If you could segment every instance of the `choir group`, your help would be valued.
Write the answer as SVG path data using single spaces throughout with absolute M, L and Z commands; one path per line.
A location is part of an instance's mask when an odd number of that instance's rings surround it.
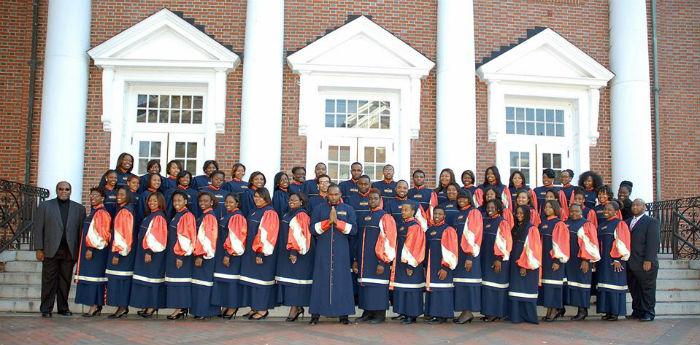
M 469 323 L 478 311 L 486 323 L 506 318 L 512 322 L 538 323 L 537 304 L 548 308 L 544 321 L 553 321 L 565 315 L 565 305 L 579 308 L 572 320 L 585 320 L 593 293 L 596 297 L 596 308 L 606 321 L 626 315 L 626 277 L 623 266 L 630 254 L 630 233 L 622 214 L 629 211 L 631 183 L 623 183 L 616 201 L 609 187 L 593 172 L 582 173 L 577 186 L 572 185 L 573 171 L 564 169 L 559 176 L 563 187 L 555 186 L 555 170 L 543 170 L 543 186 L 529 188 L 521 171 L 514 171 L 505 185 L 496 166 L 487 169 L 479 186 L 472 171 L 463 172 L 459 186 L 451 169 L 443 169 L 436 189 L 426 188 L 424 171 L 414 171 L 412 189 L 405 180 L 393 181 L 393 166 L 384 166 L 384 180 L 372 183 L 359 162 L 351 165 L 351 179 L 334 185 L 321 162 L 315 167 L 315 178 L 307 181 L 304 167 L 294 167 L 291 178 L 284 171 L 275 174 L 272 193 L 265 188 L 266 178 L 260 171 L 251 174 L 248 182 L 241 181 L 247 172 L 244 164 L 234 164 L 229 182 L 214 160 L 205 162 L 202 175 L 193 177 L 178 161 L 168 162 L 164 178 L 158 160 L 148 162 L 146 175 L 139 177 L 131 173 L 135 159 L 126 152 L 119 157 L 116 169 L 105 172 L 98 187 L 90 189 L 91 210 L 83 226 L 80 254 L 75 276 L 77 283 L 76 303 L 91 306 L 85 317 L 99 315 L 104 304 L 119 307 L 109 318 L 125 317 L 130 307 L 139 308 L 138 315 L 150 319 L 159 308 L 174 308 L 168 319 L 185 318 L 189 312 L 198 320 L 216 316 L 232 319 L 240 308 L 250 308 L 246 319 L 263 320 L 272 308 L 282 305 L 291 307 L 287 321 L 294 321 L 308 309 L 312 324 L 319 323 L 319 316 L 336 317 L 346 325 L 358 306 L 363 312 L 356 322 L 382 323 L 390 306 L 402 323 L 410 324 L 423 314 L 429 323 Z

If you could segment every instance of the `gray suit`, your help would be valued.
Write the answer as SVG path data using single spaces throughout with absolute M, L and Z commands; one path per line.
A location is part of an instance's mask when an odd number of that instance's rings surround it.
M 43 250 L 45 255 L 42 265 L 42 284 L 40 309 L 42 313 L 51 313 L 56 299 L 59 314 L 68 312 L 68 298 L 73 267 L 77 259 L 80 246 L 81 231 L 86 214 L 85 207 L 78 203 L 69 201 L 65 230 L 58 200 L 54 198 L 44 202 L 38 206 L 34 221 L 33 235 L 36 250 Z M 65 231 L 65 241 L 62 240 Z

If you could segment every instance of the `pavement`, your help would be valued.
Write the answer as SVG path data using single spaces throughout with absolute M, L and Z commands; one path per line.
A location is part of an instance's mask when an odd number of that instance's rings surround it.
M 54 314 L 53 318 L 45 319 L 36 314 L 21 314 L 8 313 L 0 315 L 0 344 L 180 344 L 184 343 L 197 344 L 322 344 L 326 345 L 345 344 L 397 344 L 404 345 L 419 344 L 423 345 L 436 344 L 551 344 L 560 345 L 595 344 L 681 344 L 700 345 L 700 319 L 694 318 L 676 319 L 658 319 L 653 322 L 642 322 L 627 320 L 612 322 L 591 319 L 581 322 L 559 321 L 534 325 L 503 322 L 485 323 L 475 320 L 472 324 L 456 325 L 451 323 L 440 325 L 429 325 L 421 322 L 411 325 L 402 325 L 392 320 L 380 325 L 359 324 L 341 325 L 334 319 L 322 319 L 319 325 L 308 325 L 308 317 L 295 323 L 288 323 L 276 318 L 260 321 L 210 319 L 201 321 L 191 319 L 170 321 L 163 314 L 157 319 L 145 320 L 131 313 L 127 319 L 110 320 L 103 316 L 88 320 L 79 316 L 65 317 Z

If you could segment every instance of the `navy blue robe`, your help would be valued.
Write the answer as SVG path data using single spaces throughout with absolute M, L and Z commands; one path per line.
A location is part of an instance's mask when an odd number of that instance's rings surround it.
M 291 180 L 288 189 L 289 190 L 289 194 L 295 194 L 300 192 L 306 194 L 304 190 L 304 184 L 302 183 L 300 183 L 294 180 Z
M 421 226 L 413 217 L 407 221 L 401 220 L 397 224 L 397 256 L 394 262 L 395 264 L 394 270 L 395 274 L 394 279 L 391 284 L 393 289 L 392 300 L 393 311 L 398 314 L 412 317 L 416 317 L 424 313 L 423 294 L 425 287 L 425 269 L 424 271 L 425 260 L 418 265 L 418 267 L 413 267 L 407 263 L 402 262 L 403 249 L 408 235 L 408 228 L 415 225 Z M 407 273 L 407 269 L 414 271 L 410 277 Z
M 557 199 L 555 200 L 559 201 L 559 192 L 561 188 L 556 186 L 552 186 L 548 187 L 544 186 L 534 188 L 533 190 L 537 199 L 538 207 L 538 211 L 542 216 L 546 200 L 546 196 L 547 192 L 551 190 L 556 193 Z M 543 216 L 542 219 L 547 218 Z
M 278 188 L 274 190 L 272 198 L 272 205 L 274 209 L 281 218 L 285 214 L 286 214 L 289 208 L 288 201 L 289 203 L 289 195 L 287 191 Z
M 161 180 L 161 185 L 159 189 L 163 194 L 169 190 L 177 187 L 178 183 L 177 182 L 177 178 L 174 178 L 169 176 L 167 177 L 163 177 Z
M 78 280 L 76 290 L 75 299 L 75 303 L 87 305 L 96 305 L 100 306 L 104 304 L 104 296 L 107 280 L 105 273 L 107 259 L 110 249 L 108 244 L 101 250 L 90 248 L 85 244 L 85 239 L 95 214 L 99 209 L 93 208 L 84 220 L 81 233 L 81 241 L 79 261 L 78 265 L 79 269 L 75 278 Z M 92 260 L 87 260 L 84 255 L 88 249 L 92 250 Z
M 165 307 L 166 297 L 165 278 L 165 258 L 167 249 L 157 253 L 143 248 L 143 241 L 151 221 L 157 216 L 162 216 L 165 220 L 165 212 L 158 210 L 145 217 L 142 221 L 135 246 L 135 251 L 134 276 L 133 276 L 130 306 L 142 308 L 161 308 Z M 144 257 L 146 253 L 151 254 L 152 261 L 146 265 Z
M 386 211 L 380 209 L 371 211 L 364 217 L 361 231 L 358 235 L 358 245 L 356 255 L 356 259 L 359 271 L 358 275 L 359 291 L 358 306 L 364 310 L 375 311 L 388 309 L 389 305 L 389 288 L 390 270 L 391 264 L 380 261 L 376 254 L 375 250 L 380 232 L 380 223 L 384 215 L 389 215 Z M 379 264 L 384 267 L 383 274 L 379 275 L 375 272 Z
M 343 181 L 339 183 L 340 190 L 343 197 L 344 198 L 348 196 L 353 193 L 357 193 L 358 191 L 357 180 L 353 180 L 352 179 L 344 181 Z
M 596 208 L 595 207 L 597 203 L 597 192 L 594 188 L 590 190 L 584 189 L 585 201 L 585 206 L 590 209 Z
M 429 277 L 430 284 L 428 286 L 430 290 L 426 293 L 425 304 L 425 315 L 433 317 L 452 318 L 454 315 L 454 299 L 453 270 L 442 266 L 442 237 L 445 231 L 449 226 L 446 222 L 441 225 L 431 226 L 426 233 L 426 277 Z M 447 273 L 445 280 L 440 280 L 438 275 L 440 269 L 444 269 Z
M 615 231 L 620 219 L 614 218 L 612 219 L 605 219 L 599 223 L 598 235 L 601 254 L 601 260 L 596 263 L 597 272 L 597 293 L 596 310 L 598 314 L 626 315 L 627 273 L 625 270 L 618 272 L 614 272 L 613 261 L 617 260 L 621 262 L 623 269 L 626 264 L 620 259 L 613 259 L 610 254 L 615 241 Z
M 275 279 L 278 285 L 278 304 L 289 306 L 308 306 L 311 296 L 311 287 L 313 280 L 313 274 L 315 238 L 312 238 L 310 247 L 307 252 L 303 255 L 295 251 L 297 261 L 293 265 L 288 256 L 293 252 L 287 249 L 287 244 L 289 237 L 289 229 L 291 220 L 300 213 L 307 213 L 305 209 L 301 209 L 291 210 L 282 217 L 280 224 L 280 230 L 277 245 L 277 263 Z
M 192 290 L 191 286 L 193 262 L 193 255 L 183 256 L 175 254 L 174 248 L 178 238 L 177 230 L 177 226 L 182 216 L 191 212 L 186 208 L 180 212 L 176 212 L 169 223 L 168 230 L 168 241 L 165 268 L 166 302 L 167 308 L 189 308 L 192 304 L 191 292 Z M 182 266 L 177 269 L 176 262 L 177 259 L 182 260 Z
M 199 190 L 208 186 L 212 183 L 208 175 L 198 175 L 193 178 L 190 184 L 190 188 L 197 190 Z
M 302 191 L 306 194 L 307 198 L 311 199 L 312 196 L 316 196 L 320 194 L 319 193 L 318 185 L 315 179 L 310 179 L 312 180 L 307 180 L 303 183 L 302 187 Z
M 237 196 L 238 196 L 239 200 L 244 192 L 248 189 L 248 183 L 243 181 L 232 180 L 227 182 L 221 187 L 224 189 Z
M 502 260 L 502 257 L 495 255 L 494 246 L 499 228 L 501 222 L 505 220 L 500 216 L 494 218 L 485 216 L 484 221 L 483 236 L 481 249 L 482 291 L 481 314 L 493 317 L 505 317 L 507 313 L 508 299 L 507 293 L 509 285 L 509 276 L 510 266 L 508 262 L 502 262 L 500 272 L 496 273 L 491 267 L 496 260 Z
M 117 191 L 116 186 L 114 189 L 110 190 L 109 191 L 106 187 L 104 190 L 105 192 L 104 207 L 110 214 L 110 216 L 115 217 L 118 206 L 116 197 Z
M 415 187 L 408 190 L 407 197 L 410 199 L 417 201 L 423 210 L 427 213 L 430 209 L 430 204 L 432 196 L 433 190 L 424 187 L 418 188 Z
M 440 206 L 444 208 L 445 214 L 445 223 L 450 226 L 455 226 L 455 222 L 459 212 L 459 207 L 457 203 L 457 201 L 447 201 L 440 204 Z
M 139 187 L 138 192 L 141 193 L 146 190 L 148 189 L 149 184 L 149 180 L 150 174 L 147 173 L 139 177 Z M 162 192 L 168 189 L 164 184 L 164 182 L 165 178 L 163 176 L 159 176 L 161 181 L 161 184 L 158 190 Z
M 384 210 L 393 217 L 397 225 L 403 221 L 401 211 L 401 207 L 405 204 L 413 204 L 417 211 L 419 206 L 420 208 L 420 204 L 416 201 L 411 199 L 404 199 L 402 200 L 397 197 L 393 199 L 388 199 L 384 204 Z
M 377 182 L 372 183 L 372 187 L 377 189 L 380 191 L 383 201 L 385 202 L 389 199 L 395 198 L 396 196 L 395 190 L 398 182 L 394 181 L 386 182 L 385 180 L 375 181 Z
M 577 235 L 579 231 L 588 220 L 584 217 L 575 221 L 570 218 L 566 221 L 570 234 L 570 258 L 565 267 L 567 280 L 564 290 L 564 304 L 584 308 L 590 308 L 591 284 L 592 273 L 590 269 L 587 273 L 583 273 L 580 268 L 582 259 L 578 256 L 580 249 Z
M 200 192 L 208 192 L 213 194 L 216 198 L 213 205 L 213 212 L 217 219 L 221 219 L 226 213 L 225 202 L 225 198 L 228 193 L 228 191 L 222 188 L 216 188 L 212 186 L 214 185 L 210 185 L 204 188 L 200 188 Z
M 240 284 L 241 256 L 231 255 L 224 249 L 224 244 L 229 235 L 228 225 L 231 217 L 238 215 L 243 216 L 237 208 L 234 212 L 227 212 L 219 222 L 219 232 L 218 234 L 214 273 L 214 284 L 212 290 L 212 304 L 226 308 L 237 308 L 243 306 L 242 301 L 242 288 Z M 223 257 L 229 256 L 229 265 L 227 268 L 223 263 Z
M 510 263 L 503 263 L 510 266 L 510 283 L 508 295 L 509 300 L 508 307 L 508 316 L 512 323 L 526 322 L 535 324 L 539 323 L 537 316 L 537 302 L 539 294 L 538 288 L 539 274 L 539 270 L 526 270 L 526 274 L 524 277 L 520 275 L 520 268 L 517 264 L 518 259 L 522 254 L 528 234 L 514 235 Z M 521 229 L 527 232 L 532 225 L 528 224 Z
M 215 258 L 206 259 L 202 256 L 203 264 L 199 267 L 192 265 L 192 290 L 191 295 L 192 299 L 191 306 L 191 313 L 196 316 L 203 317 L 208 317 L 216 315 L 220 312 L 219 307 L 211 303 L 212 290 L 214 279 Z M 210 214 L 215 215 L 213 209 L 202 214 L 197 220 L 197 229 L 199 229 L 203 221 L 204 217 Z M 217 230 L 218 228 L 218 217 L 217 219 Z
M 543 218 L 539 228 L 542 244 L 542 263 L 541 267 L 542 275 L 542 282 L 538 299 L 538 304 L 550 308 L 563 308 L 563 286 L 565 279 L 565 264 L 561 263 L 558 259 L 553 259 L 550 253 L 553 247 L 553 232 L 555 227 L 561 220 L 556 217 L 551 219 Z M 552 265 L 555 261 L 561 267 L 556 271 L 552 271 Z
M 196 190 L 189 188 L 183 188 L 179 186 L 165 192 L 164 196 L 166 201 L 166 211 L 167 219 L 171 219 L 174 215 L 176 213 L 172 204 L 172 196 L 176 190 L 180 190 L 187 194 L 188 197 L 186 201 L 187 202 L 186 206 L 193 214 L 197 218 L 201 214 L 201 210 L 198 205 L 198 193 Z
M 473 312 L 481 310 L 481 257 L 481 253 L 476 256 L 464 252 L 460 246 L 457 265 L 453 273 L 454 289 L 454 299 L 455 311 L 463 311 L 467 310 Z M 459 210 L 454 221 L 454 227 L 457 232 L 458 238 L 458 243 L 461 243 L 464 232 L 465 225 L 468 220 L 468 215 L 474 208 L 469 206 L 467 209 Z M 472 269 L 468 272 L 465 268 L 465 264 L 466 260 L 472 260 Z
M 247 217 L 248 231 L 245 246 L 245 251 L 241 258 L 241 277 L 240 282 L 243 292 L 243 305 L 249 307 L 254 310 L 267 310 L 273 308 L 276 304 L 276 298 L 275 275 L 277 260 L 277 249 L 271 255 L 265 256 L 260 253 L 256 253 L 252 248 L 254 240 L 259 231 L 260 224 L 266 211 L 274 209 L 270 204 L 260 208 L 256 206 Z M 256 264 L 256 257 L 262 257 L 262 264 Z
M 136 241 L 138 228 L 135 223 L 131 229 L 133 238 L 132 247 L 128 255 L 124 256 L 117 253 L 112 252 L 110 248 L 107 260 L 106 274 L 108 278 L 107 289 L 107 305 L 125 307 L 129 305 L 130 293 L 131 289 L 135 254 L 134 246 L 136 245 Z M 131 205 L 128 204 L 122 207 L 127 210 L 133 215 L 134 211 Z M 116 256 L 119 258 L 119 262 L 116 266 L 112 264 L 112 258 Z

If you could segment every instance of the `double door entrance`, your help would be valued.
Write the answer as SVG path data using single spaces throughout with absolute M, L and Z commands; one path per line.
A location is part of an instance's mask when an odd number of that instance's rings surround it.
M 382 138 L 335 137 L 322 140 L 322 150 L 326 159 L 328 174 L 333 182 L 338 183 L 342 181 L 350 179 L 350 167 L 353 162 L 359 162 L 363 164 L 364 170 L 364 174 L 368 175 L 372 181 L 383 180 L 383 166 L 396 161 L 396 149 L 392 139 Z
M 190 172 L 193 176 L 198 174 L 200 168 L 203 164 L 205 138 L 203 134 L 181 133 L 153 132 L 135 132 L 132 137 L 132 150 L 135 154 L 135 166 L 134 171 L 139 175 L 146 174 L 147 162 L 153 159 L 159 160 L 162 168 L 161 174 L 165 175 L 166 163 L 172 160 L 179 160 L 182 164 L 184 169 Z

